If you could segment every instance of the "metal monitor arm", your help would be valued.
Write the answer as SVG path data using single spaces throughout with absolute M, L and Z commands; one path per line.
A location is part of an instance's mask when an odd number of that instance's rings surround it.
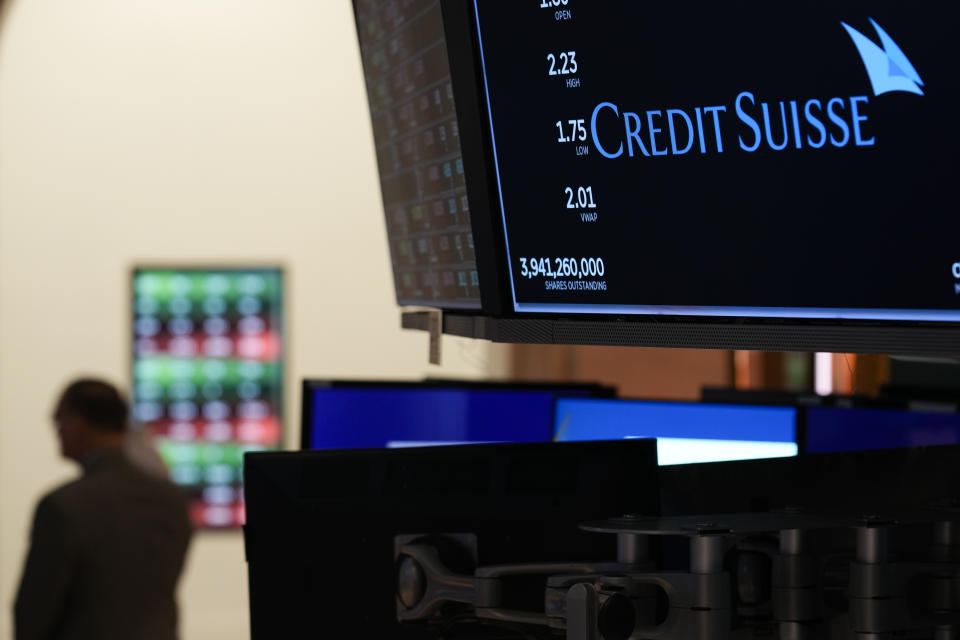
M 934 630 L 936 640 L 960 637 L 960 525 L 955 514 L 923 512 L 889 520 L 868 516 L 823 516 L 794 513 L 747 514 L 689 518 L 626 518 L 582 525 L 583 530 L 617 535 L 618 551 L 616 563 L 526 563 L 476 568 L 470 576 L 450 572 L 437 548 L 426 537 L 406 536 L 396 540 L 396 558 L 398 567 L 397 614 L 401 622 L 425 622 L 435 618 L 448 603 L 464 603 L 478 619 L 548 628 L 570 640 L 727 640 L 732 636 L 734 583 L 724 567 L 726 553 L 757 534 L 776 534 L 780 547 L 769 549 L 773 569 L 769 610 L 784 640 L 814 640 L 824 613 L 820 563 L 809 542 L 810 531 L 827 529 L 852 531 L 856 536 L 856 554 L 848 570 L 849 629 L 853 637 L 872 639 L 918 630 Z M 930 559 L 911 562 L 891 558 L 888 549 L 889 532 L 904 522 L 933 526 Z M 654 536 L 681 536 L 689 541 L 689 571 L 657 571 L 648 560 L 648 541 Z M 546 584 L 543 610 L 521 611 L 504 606 L 504 581 L 517 576 L 542 576 Z M 907 598 L 919 580 L 926 584 L 920 603 Z M 664 595 L 669 605 L 662 620 L 655 617 Z M 476 537 L 440 536 L 468 541 L 476 558 Z
M 556 623 L 546 611 L 522 611 L 503 607 L 503 583 L 505 579 L 523 576 L 541 576 L 574 575 L 578 581 L 593 580 L 602 575 L 637 568 L 619 563 L 525 563 L 477 568 L 472 575 L 457 574 L 448 569 L 442 560 L 437 548 L 429 544 L 403 544 L 402 538 L 417 540 L 418 536 L 402 536 L 395 547 L 398 566 L 397 614 L 400 622 L 421 622 L 431 620 L 447 603 L 469 604 L 478 618 L 494 621 L 556 628 Z M 449 537 L 464 539 L 462 535 Z

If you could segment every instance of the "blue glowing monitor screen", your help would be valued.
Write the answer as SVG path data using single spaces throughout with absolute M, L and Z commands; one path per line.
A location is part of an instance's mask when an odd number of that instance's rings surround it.
M 960 444 L 960 414 L 878 410 L 822 408 L 812 408 L 807 410 L 806 452 L 811 453 L 825 453 L 864 450 Z
M 360 449 L 504 442 L 542 442 L 551 440 L 555 393 L 548 391 L 485 390 L 458 388 L 394 388 L 386 387 L 335 387 L 310 389 L 304 427 L 310 430 L 304 446 L 310 449 Z
M 486 130 L 489 134 L 497 221 L 504 230 L 508 296 L 519 313 L 731 316 L 960 322 L 960 216 L 955 215 L 960 130 L 956 43 L 960 3 L 838 0 L 803 4 L 750 0 L 739 2 L 625 2 L 621 0 L 473 0 Z
M 659 465 L 667 465 L 796 456 L 798 452 L 796 441 L 797 410 L 792 408 L 694 404 L 614 400 L 562 399 L 557 402 L 555 421 L 557 441 L 580 441 L 646 438 L 657 438 Z

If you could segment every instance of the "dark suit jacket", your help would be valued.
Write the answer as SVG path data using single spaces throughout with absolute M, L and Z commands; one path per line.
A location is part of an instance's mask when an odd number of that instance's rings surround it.
M 43 498 L 37 507 L 31 543 L 15 605 L 15 639 L 20 640 L 171 640 L 177 638 L 177 610 L 174 593 L 183 566 L 191 532 L 184 494 L 175 486 L 138 470 L 119 450 L 96 453 L 82 477 L 59 488 Z

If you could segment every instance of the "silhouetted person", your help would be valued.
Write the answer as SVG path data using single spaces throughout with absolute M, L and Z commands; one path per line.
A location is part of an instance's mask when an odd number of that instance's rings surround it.
M 53 414 L 63 456 L 82 464 L 83 476 L 43 497 L 36 510 L 30 545 L 14 609 L 16 640 L 172 640 L 177 637 L 177 611 L 175 593 L 191 534 L 185 498 L 178 488 L 137 468 L 122 451 L 129 417 L 127 403 L 113 386 L 96 380 L 80 380 L 66 387 Z

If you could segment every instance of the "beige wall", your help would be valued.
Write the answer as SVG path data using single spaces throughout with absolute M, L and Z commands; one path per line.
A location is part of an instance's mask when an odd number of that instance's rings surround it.
M 517 345 L 511 347 L 512 376 L 519 380 L 556 380 L 598 382 L 617 388 L 621 397 L 669 400 L 699 400 L 703 389 L 709 387 L 726 387 L 732 385 L 734 368 L 731 352 L 723 351 L 547 345 Z
M 7 0 L 0 42 L 0 637 L 9 637 L 10 610 L 33 505 L 43 491 L 72 476 L 74 469 L 58 460 L 48 417 L 53 396 L 68 377 L 88 371 L 126 382 L 128 357 L 127 284 L 130 265 L 144 261 L 280 261 L 289 268 L 290 381 L 309 375 L 407 377 L 434 374 L 484 375 L 503 366 L 504 352 L 479 343 L 446 342 L 446 369 L 428 369 L 426 337 L 398 330 L 369 127 L 349 0 Z M 239 534 L 198 536 L 181 591 L 185 640 L 232 640 L 247 637 L 246 580 Z M 288 415 L 295 416 L 299 398 L 293 383 L 287 397 Z M 292 442 L 297 425 L 293 419 L 288 433 Z

